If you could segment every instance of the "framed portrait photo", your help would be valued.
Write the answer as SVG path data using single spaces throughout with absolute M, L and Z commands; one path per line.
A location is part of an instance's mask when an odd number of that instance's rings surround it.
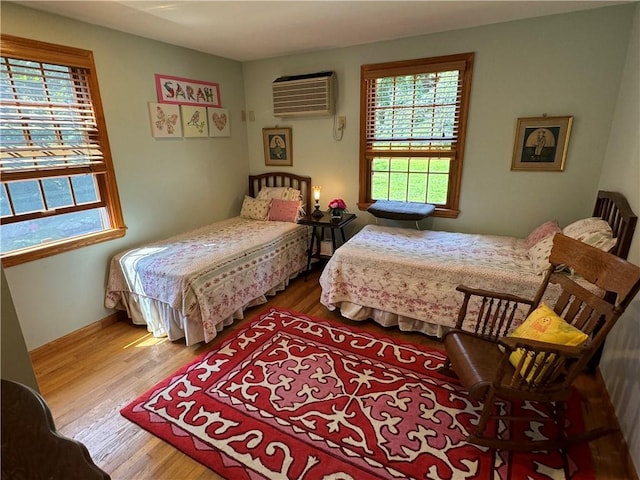
M 270 166 L 292 166 L 292 132 L 291 128 L 263 128 L 263 137 L 265 161 L 265 165 Z
M 516 171 L 563 171 L 566 157 L 573 116 L 544 117 L 534 117 L 518 118 L 516 129 L 511 170 Z

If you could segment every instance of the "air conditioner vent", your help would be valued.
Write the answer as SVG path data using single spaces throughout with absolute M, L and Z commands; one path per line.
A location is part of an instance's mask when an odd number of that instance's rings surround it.
M 311 74 L 279 77 L 272 83 L 274 116 L 279 117 L 300 116 L 333 115 L 335 105 L 335 73 L 330 71 Z

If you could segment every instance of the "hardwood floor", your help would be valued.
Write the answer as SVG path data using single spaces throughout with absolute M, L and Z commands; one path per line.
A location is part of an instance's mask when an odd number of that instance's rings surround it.
M 270 299 L 268 303 L 245 311 L 245 318 L 224 329 L 211 344 L 187 347 L 182 343 L 153 338 L 143 327 L 134 326 L 128 321 L 121 321 L 108 325 L 82 341 L 60 341 L 32 352 L 34 368 L 40 389 L 52 412 L 59 432 L 82 442 L 86 445 L 96 463 L 116 480 L 212 480 L 220 477 L 171 446 L 125 419 L 119 413 L 120 409 L 164 378 L 205 351 L 217 346 L 236 330 L 245 326 L 257 313 L 270 306 L 278 306 L 318 317 L 336 319 L 350 325 L 432 347 L 441 348 L 438 343 L 422 334 L 401 332 L 396 329 L 385 329 L 372 322 L 355 322 L 344 319 L 336 312 L 330 312 L 319 303 L 318 270 L 309 273 L 307 281 L 302 277 L 294 280 L 287 290 Z M 591 443 L 598 479 L 617 480 L 637 480 L 622 434 L 615 434 Z M 577 385 L 584 398 L 584 410 L 588 425 L 600 425 L 617 422 L 600 377 L 583 376 Z

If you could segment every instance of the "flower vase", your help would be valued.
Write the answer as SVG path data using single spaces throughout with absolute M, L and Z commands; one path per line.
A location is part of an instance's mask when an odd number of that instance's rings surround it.
M 343 216 L 344 209 L 334 208 L 332 209 L 331 210 L 331 218 L 334 219 L 341 219 Z

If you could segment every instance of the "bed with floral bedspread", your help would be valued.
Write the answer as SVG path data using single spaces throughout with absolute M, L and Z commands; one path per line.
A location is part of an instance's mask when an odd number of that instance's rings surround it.
M 460 285 L 533 298 L 541 282 L 552 243 L 554 233 L 560 231 L 626 258 L 637 219 L 622 196 L 615 192 L 599 192 L 593 217 L 580 220 L 562 230 L 555 221 L 546 222 L 535 230 L 526 238 L 417 230 L 387 226 L 367 225 L 334 253 L 319 278 L 322 289 L 320 302 L 330 310 L 340 309 L 341 315 L 354 320 L 372 319 L 385 326 L 396 326 L 405 331 L 416 331 L 440 337 L 444 328 L 454 326 L 464 296 L 455 289 Z M 544 301 L 550 302 L 558 295 L 559 289 L 551 289 Z M 469 305 L 471 314 L 478 311 L 479 305 Z
M 242 318 L 244 309 L 266 302 L 266 297 L 284 289 L 293 278 L 306 268 L 310 228 L 296 223 L 298 205 L 308 204 L 311 178 L 283 173 L 271 173 L 251 176 L 249 194 L 257 194 L 256 199 L 246 196 L 240 216 L 220 221 L 173 237 L 119 253 L 111 259 L 104 304 L 109 308 L 125 310 L 135 324 L 144 325 L 156 336 L 166 336 L 173 341 L 184 337 L 187 345 L 210 341 L 226 326 Z M 288 219 L 274 217 L 274 206 L 277 201 L 281 204 L 296 203 L 293 209 L 278 210 Z M 292 192 L 301 200 L 282 200 Z M 269 197 L 275 192 L 283 197 Z

